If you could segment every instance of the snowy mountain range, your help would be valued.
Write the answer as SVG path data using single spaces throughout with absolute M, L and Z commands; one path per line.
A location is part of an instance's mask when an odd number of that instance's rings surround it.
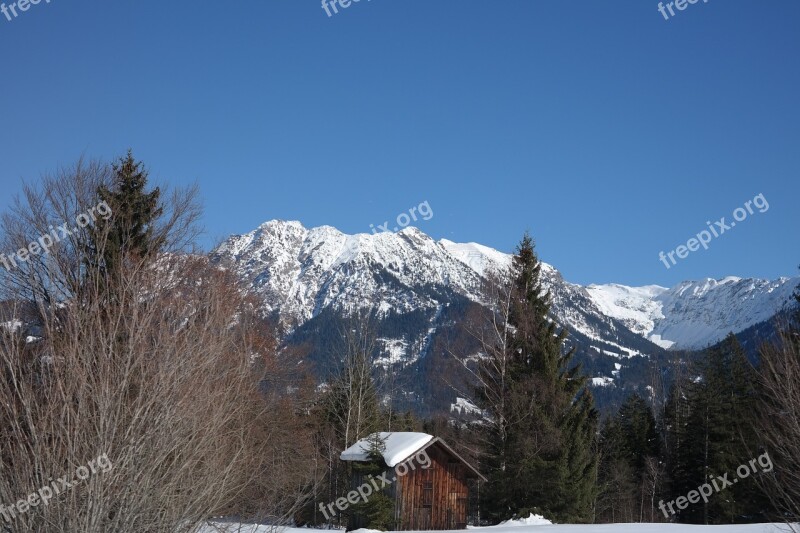
M 776 280 L 767 280 L 729 276 L 720 280 L 685 281 L 670 289 L 657 286 L 631 287 L 616 284 L 602 285 L 592 285 L 585 287 L 602 313 L 619 319 L 631 330 L 666 348 L 698 349 L 719 341 L 729 332 L 739 333 L 751 326 L 769 319 L 785 307 L 800 279 L 783 277 Z
M 437 241 L 412 226 L 396 233 L 346 235 L 330 225 L 307 229 L 300 222 L 272 220 L 248 234 L 230 237 L 211 254 L 217 260 L 227 262 L 264 302 L 265 309 L 276 314 L 293 331 L 326 310 L 345 311 L 367 308 L 400 314 L 429 309 L 434 317 L 448 302 L 450 293 L 460 295 L 475 303 L 480 303 L 481 278 L 487 270 L 506 267 L 510 262 L 510 255 L 476 243 L 459 244 L 444 239 Z M 649 342 L 667 349 L 698 349 L 721 340 L 731 330 L 735 333 L 768 319 L 785 307 L 800 279 L 783 277 L 776 280 L 729 277 L 719 280 L 685 281 L 672 288 L 656 286 L 632 287 L 615 284 L 581 286 L 567 282 L 553 266 L 543 263 L 543 284 L 553 295 L 553 313 L 560 324 L 588 340 L 603 342 L 605 351 L 622 357 L 640 355 Z M 405 340 L 401 345 L 422 347 L 430 343 Z M 406 358 L 415 359 L 423 355 L 406 353 Z M 650 341 L 643 344 L 632 338 Z M 398 339 L 391 339 L 396 349 Z

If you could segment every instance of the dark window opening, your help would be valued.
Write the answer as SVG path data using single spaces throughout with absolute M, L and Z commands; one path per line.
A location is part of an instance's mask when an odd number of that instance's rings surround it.
M 433 499 L 433 484 L 430 480 L 423 483 L 423 494 L 422 503 L 423 507 L 429 508 L 432 507 Z

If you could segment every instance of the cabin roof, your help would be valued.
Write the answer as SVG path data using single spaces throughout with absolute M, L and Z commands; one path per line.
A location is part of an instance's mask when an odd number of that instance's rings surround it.
M 386 444 L 382 454 L 387 466 L 393 467 L 409 458 L 427 444 L 435 438 L 425 433 L 407 432 L 379 432 L 380 438 Z M 364 462 L 369 460 L 370 439 L 374 438 L 374 434 L 357 442 L 341 453 L 341 459 L 345 461 L 353 461 Z
M 431 446 L 437 444 L 444 448 L 449 453 L 460 461 L 481 480 L 486 481 L 485 477 L 476 469 L 466 461 L 441 439 L 425 433 L 405 432 L 379 432 L 380 438 L 385 442 L 385 448 L 382 454 L 387 466 L 391 468 L 407 460 L 418 452 Z M 369 460 L 368 453 L 375 433 L 354 444 L 341 453 L 340 458 L 345 461 L 365 462 Z

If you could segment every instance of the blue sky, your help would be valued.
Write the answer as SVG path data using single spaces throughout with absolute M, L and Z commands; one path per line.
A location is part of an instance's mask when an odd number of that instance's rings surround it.
M 330 224 L 350 233 L 365 232 L 427 200 L 434 215 L 416 226 L 436 238 L 479 242 L 510 252 L 526 228 L 533 234 L 541 257 L 561 270 L 567 280 L 579 283 L 674 284 L 681 280 L 732 275 L 766 277 L 797 274 L 800 252 L 798 196 L 800 189 L 800 3 L 793 0 L 702 0 L 665 21 L 652 0 L 492 0 L 363 0 L 329 18 L 317 0 L 241 0 L 237 2 L 44 0 L 10 22 L 0 14 L 0 208 L 5 209 L 21 183 L 85 155 L 111 160 L 129 148 L 149 166 L 153 180 L 173 185 L 198 182 L 205 202 L 206 247 L 232 233 L 244 233 L 272 218 L 296 219 L 308 226 Z M 667 270 L 658 258 L 706 228 L 706 222 L 725 217 L 760 193 L 769 201 L 769 211 L 755 214 Z

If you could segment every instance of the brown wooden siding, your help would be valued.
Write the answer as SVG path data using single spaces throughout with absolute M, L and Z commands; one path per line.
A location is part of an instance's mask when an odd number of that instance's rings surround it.
M 396 515 L 398 519 L 398 530 L 425 530 L 464 529 L 467 524 L 467 505 L 469 494 L 467 483 L 467 473 L 465 465 L 438 443 L 434 443 L 425 450 L 431 461 L 430 468 L 424 469 L 413 456 L 403 464 L 409 465 L 406 476 L 398 476 L 398 485 L 396 493 Z

